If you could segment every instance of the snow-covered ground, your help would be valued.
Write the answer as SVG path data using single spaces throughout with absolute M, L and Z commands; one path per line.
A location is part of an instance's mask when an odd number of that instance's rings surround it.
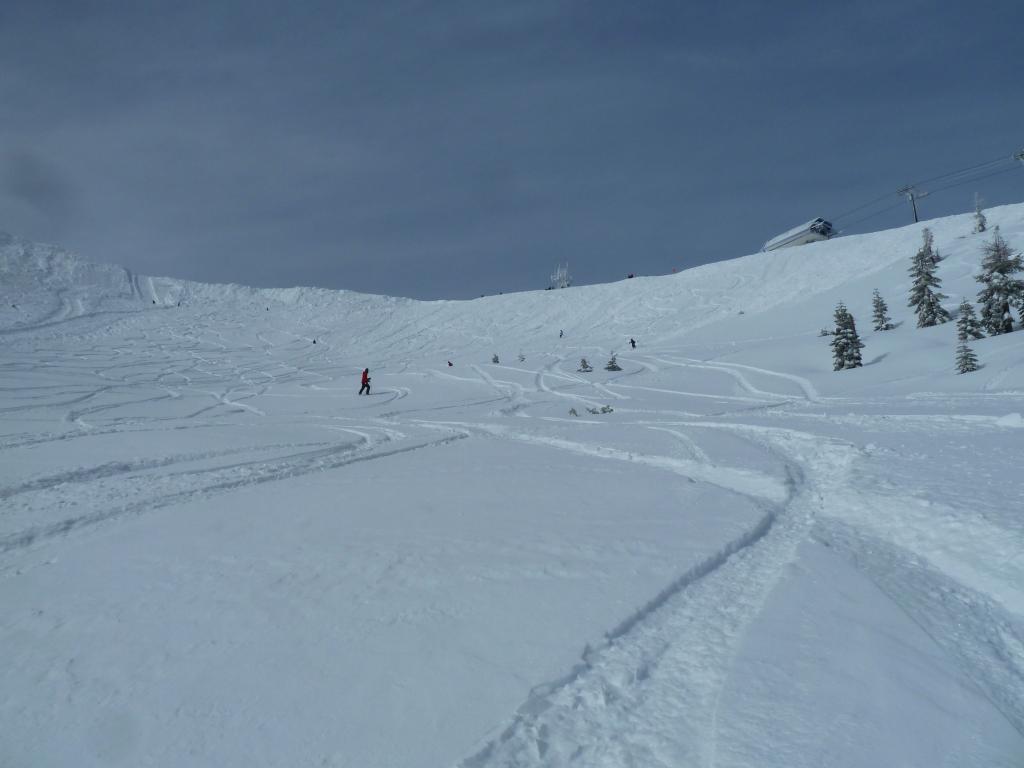
M 954 374 L 954 324 L 919 331 L 905 306 L 910 258 L 921 242 L 921 225 L 736 259 L 668 276 L 459 302 L 426 302 L 312 289 L 262 290 L 149 278 L 0 235 L 0 766 L 720 766 L 1022 766 L 1024 752 L 1024 332 L 978 341 L 980 372 Z M 948 308 L 973 295 L 982 236 L 963 215 L 933 222 Z M 852 310 L 866 344 L 863 369 L 834 373 L 825 328 L 839 299 Z M 1016 251 L 1024 247 L 1024 205 L 987 211 Z M 889 303 L 897 329 L 872 333 L 869 301 L 876 286 Z M 362 367 L 371 367 L 373 394 L 357 396 Z M 602 369 L 614 349 L 623 371 Z M 577 373 L 581 356 L 596 370 Z

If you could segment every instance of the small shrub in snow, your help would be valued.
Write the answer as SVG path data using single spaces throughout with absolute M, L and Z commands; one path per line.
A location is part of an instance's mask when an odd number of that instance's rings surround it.
M 935 275 L 937 256 L 932 246 L 932 232 L 926 227 L 923 232 L 924 242 L 922 246 L 912 259 L 912 265 L 909 271 L 913 281 L 908 306 L 914 309 L 917 315 L 917 327 L 921 328 L 933 326 L 950 321 L 950 315 L 941 305 L 941 301 L 947 297 L 938 290 L 942 281 Z
M 978 361 L 975 354 L 968 344 L 966 339 L 961 339 L 958 344 L 956 352 L 956 366 L 958 374 L 973 372 L 978 370 Z
M 1024 281 L 1013 276 L 1024 269 L 1020 253 L 1013 254 L 1008 244 L 1001 235 L 998 226 L 994 228 L 993 241 L 983 245 L 984 257 L 981 264 L 982 272 L 974 278 L 984 286 L 978 294 L 978 301 L 981 308 L 981 323 L 991 336 L 1013 331 L 1013 318 L 1010 306 L 1016 305 L 1019 311 L 1024 312 Z
M 836 326 L 833 339 L 830 343 L 834 354 L 834 371 L 854 368 L 863 366 L 860 351 L 864 346 L 857 333 L 853 316 L 848 311 L 843 302 L 839 302 L 836 308 L 834 317 Z
M 492 364 L 496 364 L 494 365 L 500 364 L 499 356 L 495 353 L 492 357 Z
M 605 370 L 610 371 L 621 371 L 622 369 L 617 363 L 616 355 L 612 353 L 611 357 L 605 367 Z
M 581 358 L 579 367 L 577 372 L 592 372 L 593 369 L 585 358 Z
M 586 410 L 590 413 L 595 415 L 613 413 L 613 408 L 607 405 L 605 405 L 600 407 L 600 409 L 592 407 L 588 407 Z
M 570 408 L 569 411 L 569 415 L 576 417 L 580 416 L 579 415 L 575 408 Z
M 524 354 L 521 351 L 518 356 L 518 360 L 520 363 L 525 362 L 526 359 Z
M 887 314 L 888 310 L 887 305 L 876 288 L 873 293 L 873 314 L 874 330 L 879 331 L 891 330 L 894 327 L 891 322 L 891 318 Z

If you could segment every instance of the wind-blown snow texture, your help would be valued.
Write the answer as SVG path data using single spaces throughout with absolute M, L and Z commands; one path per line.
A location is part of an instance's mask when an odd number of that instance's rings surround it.
M 459 302 L 426 302 L 312 289 L 262 290 L 144 277 L 3 235 L 0 247 L 0 766 L 396 766 L 1019 766 L 1024 762 L 1024 332 L 974 342 L 982 370 L 962 376 L 954 371 L 955 324 L 917 330 L 906 302 L 909 262 L 925 224 L 712 264 L 671 276 Z M 948 310 L 976 294 L 982 236 L 967 215 L 932 221 Z M 854 313 L 866 345 L 861 368 L 834 373 L 825 328 L 839 299 Z M 1016 250 L 1024 248 L 1024 205 L 986 212 Z M 887 300 L 897 329 L 869 332 L 873 288 Z M 364 366 L 371 368 L 373 394 L 356 396 Z M 581 356 L 595 363 L 594 373 L 575 372 Z M 622 372 L 601 368 L 614 350 Z

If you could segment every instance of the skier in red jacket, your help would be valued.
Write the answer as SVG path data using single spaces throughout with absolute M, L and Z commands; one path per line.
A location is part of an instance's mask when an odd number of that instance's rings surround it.
M 368 396 L 370 393 L 370 383 L 369 370 L 370 369 L 366 368 L 362 371 L 361 382 L 362 385 L 358 395 L 361 395 L 365 392 Z

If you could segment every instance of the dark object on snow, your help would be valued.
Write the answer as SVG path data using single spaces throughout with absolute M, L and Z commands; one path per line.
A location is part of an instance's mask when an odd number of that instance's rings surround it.
M 155 303 L 157 303 L 155 299 L 153 301 L 152 299 L 152 304 L 155 305 L 157 304 Z
M 629 342 L 631 346 L 632 350 L 636 348 L 636 343 L 634 339 L 632 337 Z
M 617 364 L 616 355 L 613 353 L 610 359 L 606 365 L 604 370 L 613 371 L 620 371 L 623 369 Z
M 577 372 L 592 372 L 593 369 L 585 358 L 581 358 L 579 367 Z
M 317 343 L 315 339 L 313 339 L 312 343 L 315 345 Z
M 634 278 L 634 273 L 630 273 L 627 275 L 627 279 L 631 279 Z
M 449 360 L 447 363 L 448 367 L 453 367 L 453 363 Z
M 369 375 L 369 369 L 364 367 L 361 377 L 361 388 L 359 391 L 359 395 L 361 395 L 365 392 L 368 396 L 370 393 L 370 383 L 371 379 Z
M 562 330 L 560 330 L 559 334 L 559 338 L 563 338 L 564 336 L 564 331 Z

